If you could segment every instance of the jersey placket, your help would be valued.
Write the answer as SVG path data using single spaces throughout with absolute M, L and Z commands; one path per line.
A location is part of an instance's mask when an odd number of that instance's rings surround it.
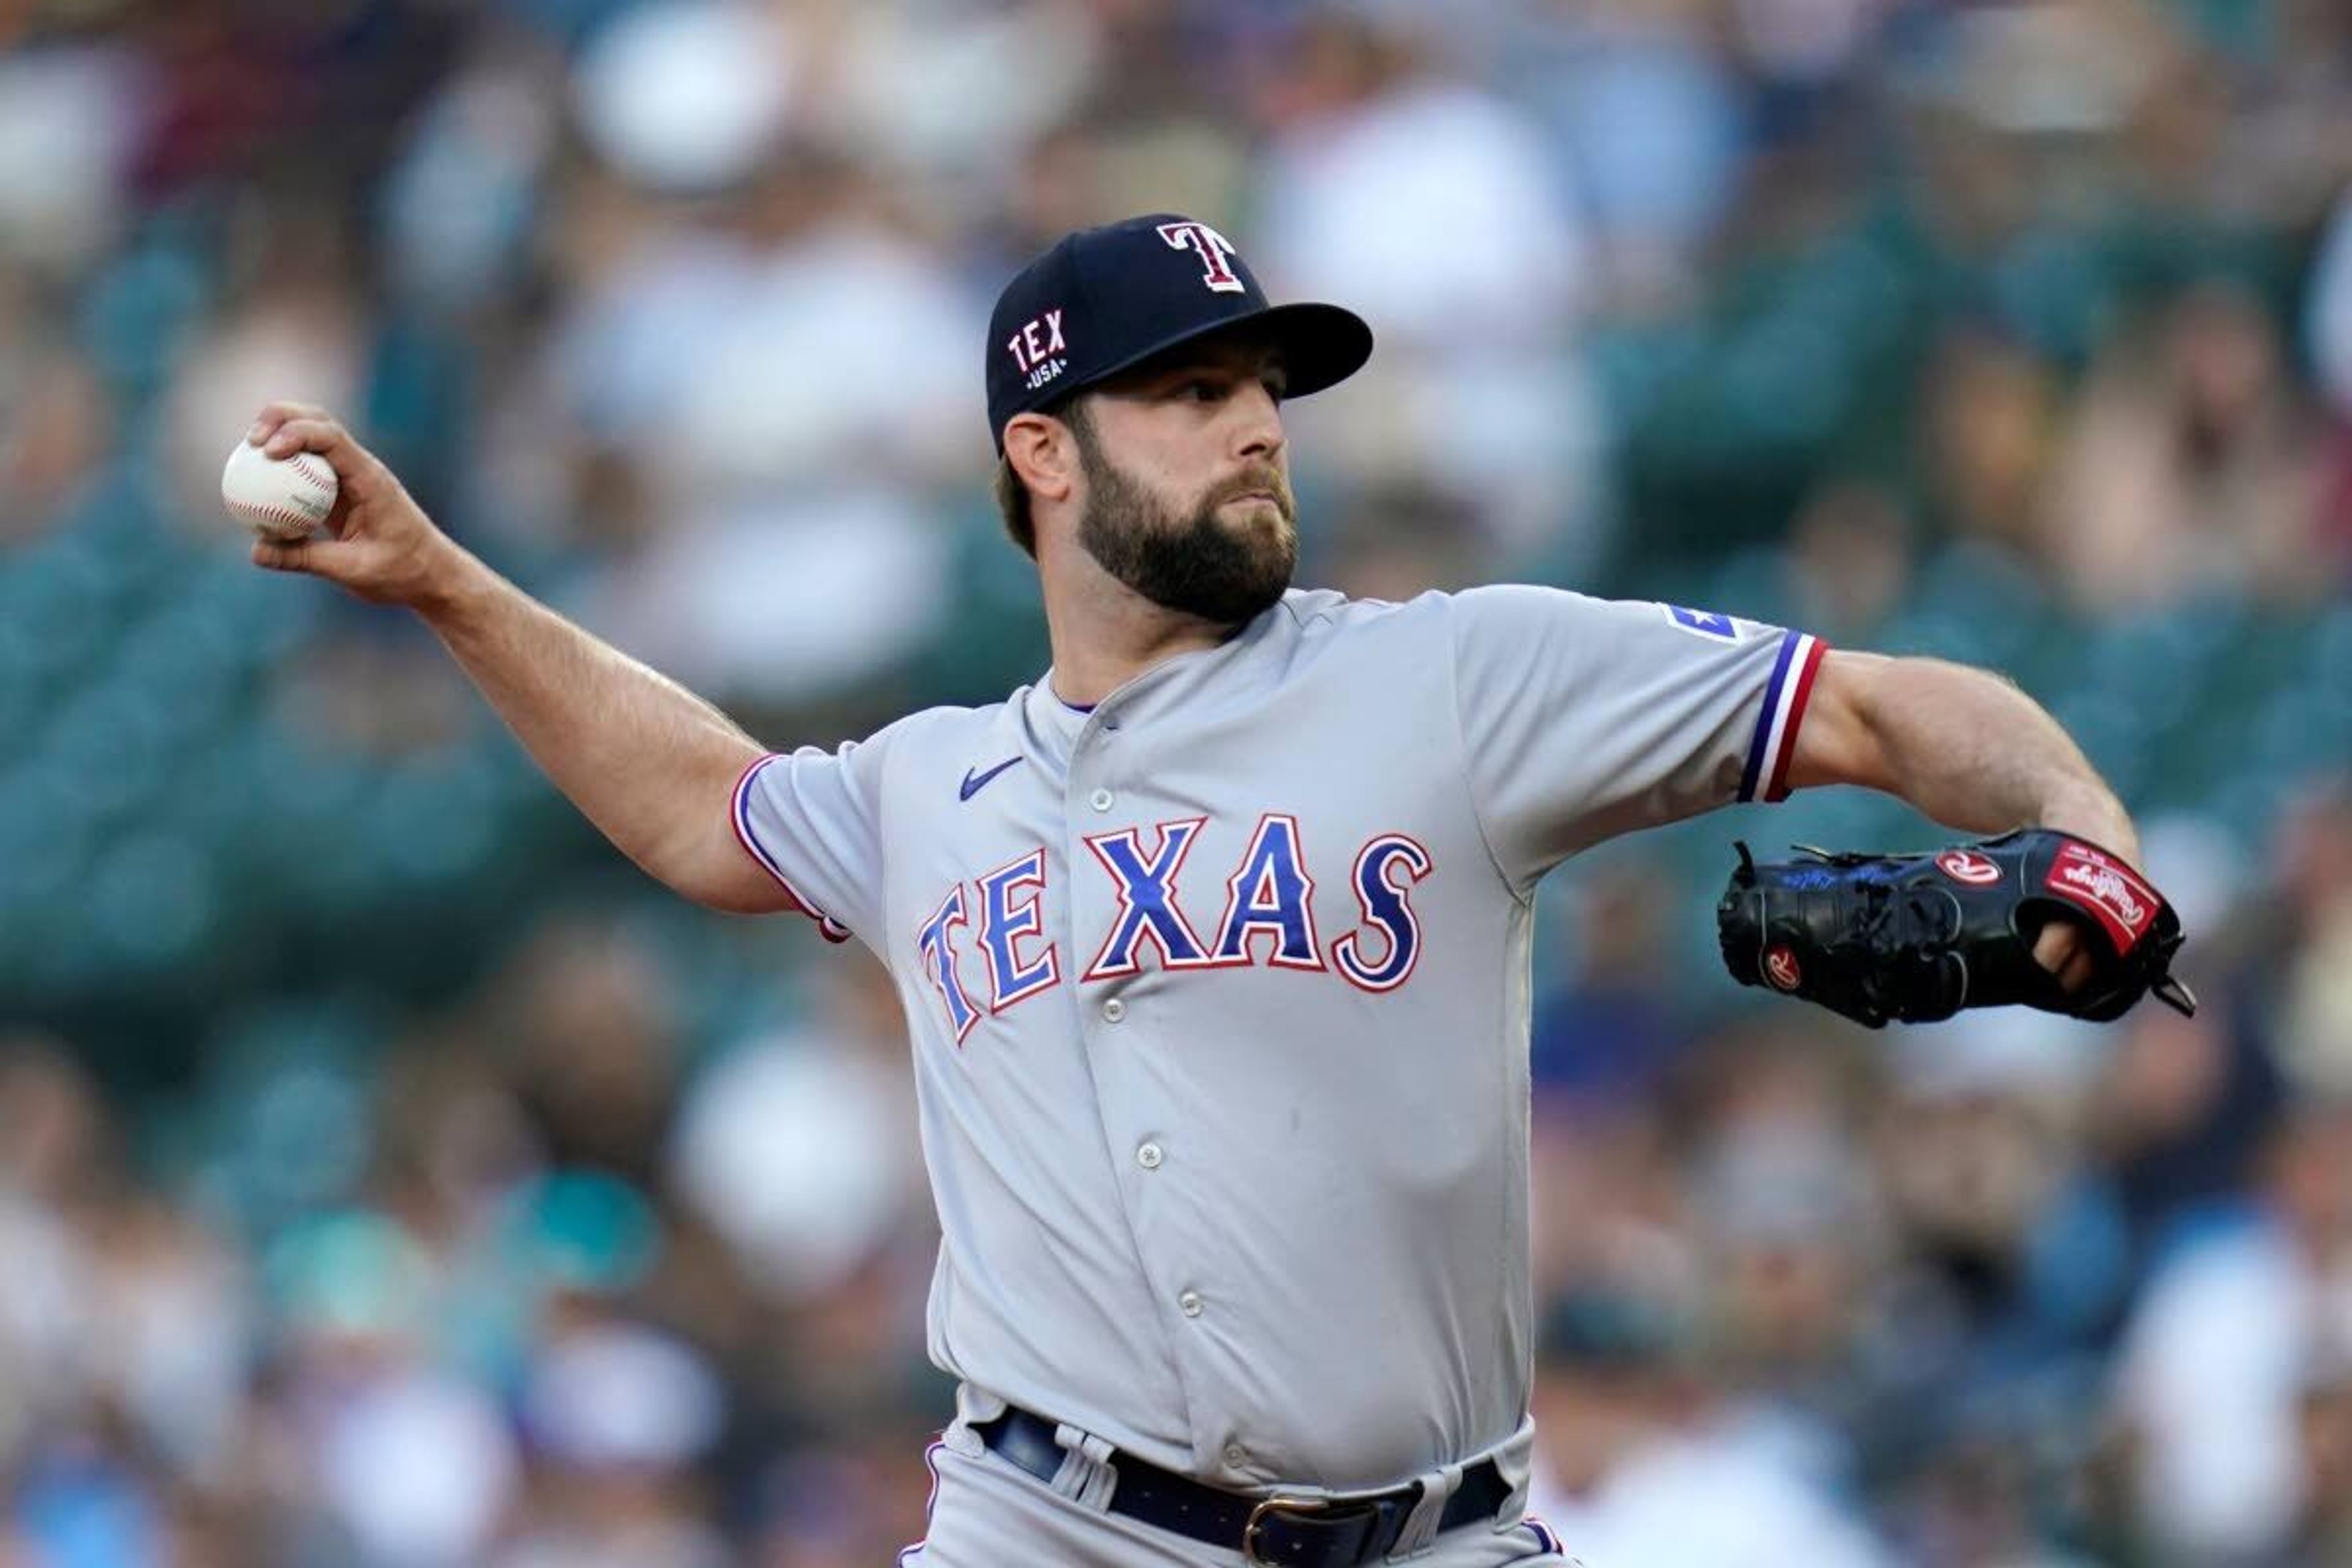
M 1148 884 L 1155 866 L 1173 883 L 1172 863 L 1188 853 L 1201 823 L 1162 821 L 1174 814 L 1150 800 L 1146 735 L 1159 743 L 1165 725 L 1139 717 L 1174 670 L 1162 668 L 1129 685 L 1097 707 L 1073 741 L 1064 790 L 1071 877 L 1070 916 L 1073 960 L 1083 1053 L 1095 1086 L 1095 1108 L 1117 1177 L 1114 1184 L 1145 1291 L 1158 1308 L 1163 1341 L 1189 1410 L 1184 1421 L 1198 1459 L 1206 1466 L 1229 1465 L 1245 1457 L 1221 1434 L 1202 1432 L 1190 1413 L 1205 1409 L 1192 1336 L 1203 1331 L 1215 1304 L 1196 1271 L 1201 1259 L 1171 1254 L 1164 1244 L 1193 1228 L 1183 1224 L 1186 1152 L 1153 1117 L 1144 1054 L 1171 1044 L 1159 1015 L 1167 999 L 1167 955 L 1159 936 L 1135 938 L 1131 969 L 1112 950 L 1129 905 L 1121 896 L 1123 876 Z M 1090 971 L 1106 961 L 1117 972 L 1087 979 Z

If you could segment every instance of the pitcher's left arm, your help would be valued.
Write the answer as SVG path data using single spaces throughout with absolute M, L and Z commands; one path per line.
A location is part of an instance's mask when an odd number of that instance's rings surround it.
M 1993 834 L 2031 823 L 2092 840 L 2138 868 L 2141 852 L 2137 830 L 2123 805 L 2069 735 L 2047 711 L 2010 680 L 1985 670 L 1937 659 L 1831 649 L 1823 656 L 1790 761 L 1790 782 L 1794 789 L 1832 784 L 1860 784 L 1898 796 L 1931 819 L 1970 833 Z M 2042 931 L 2034 955 L 2074 990 L 2087 979 L 2092 963 L 2076 925 L 2056 921 Z

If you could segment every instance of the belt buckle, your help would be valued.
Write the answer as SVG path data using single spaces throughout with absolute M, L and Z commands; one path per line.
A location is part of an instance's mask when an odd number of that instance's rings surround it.
M 1328 1511 L 1333 1505 L 1330 1500 L 1277 1496 L 1262 1500 L 1252 1509 L 1245 1524 L 1241 1544 L 1244 1562 L 1254 1568 L 1278 1568 L 1259 1556 L 1256 1549 L 1258 1533 L 1270 1514 L 1309 1515 Z

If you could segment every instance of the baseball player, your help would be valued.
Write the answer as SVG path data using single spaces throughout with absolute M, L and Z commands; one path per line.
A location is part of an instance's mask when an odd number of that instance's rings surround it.
M 434 528 L 385 468 L 321 410 L 273 404 L 249 432 L 271 455 L 317 451 L 341 480 L 330 535 L 254 548 L 258 565 L 317 575 L 422 616 L 551 777 L 625 855 L 687 898 L 724 911 L 794 911 L 874 951 L 897 980 L 916 1063 L 921 1136 L 943 1235 L 929 1309 L 929 1354 L 961 1382 L 957 1415 L 933 1452 L 929 1535 L 902 1558 L 919 1568 L 1268 1564 L 1330 1568 L 1414 1556 L 1444 1568 L 1565 1563 L 1559 1542 L 1523 1510 L 1529 1465 L 1528 1014 L 1530 923 L 1539 879 L 1586 845 L 1720 805 L 1837 782 L 1878 787 L 1971 832 L 2050 823 L 2137 857 L 2125 811 L 2043 710 L 2000 679 L 1943 664 L 1831 651 L 1811 635 L 1713 614 L 1513 585 L 1380 604 L 1290 586 L 1296 542 L 1282 405 L 1349 376 L 1373 348 L 1365 322 L 1330 304 L 1270 304 L 1230 239 L 1204 223 L 1160 213 L 1067 236 L 1009 282 L 985 341 L 988 415 L 1007 527 L 1041 572 L 1053 667 L 996 704 L 922 710 L 837 751 L 770 752 L 703 701 L 530 600 Z M 2032 945 L 2041 964 L 2079 984 L 2094 956 L 2077 924 L 2053 921 Z

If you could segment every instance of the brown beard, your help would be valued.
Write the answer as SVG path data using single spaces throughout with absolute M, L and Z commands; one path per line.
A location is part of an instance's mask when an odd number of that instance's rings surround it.
M 1107 458 L 1084 417 L 1069 420 L 1078 447 L 1089 496 L 1079 523 L 1079 542 L 1105 571 L 1155 605 L 1220 626 L 1241 626 L 1279 600 L 1292 580 L 1297 557 L 1293 499 L 1278 468 L 1259 463 L 1206 492 L 1188 515 L 1181 515 Z M 1223 525 L 1216 515 L 1221 505 L 1252 490 L 1271 494 L 1283 520 L 1280 529 L 1269 531 L 1255 524 L 1237 529 Z

